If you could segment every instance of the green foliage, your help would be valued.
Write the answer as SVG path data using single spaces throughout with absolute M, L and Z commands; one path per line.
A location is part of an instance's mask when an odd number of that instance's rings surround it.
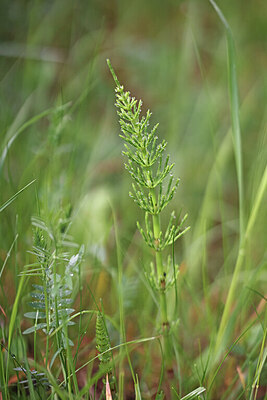
M 50 385 L 46 377 L 45 378 L 45 373 L 36 371 L 37 370 L 28 370 L 21 366 L 14 368 L 14 371 L 21 372 L 25 375 L 24 379 L 19 381 L 18 383 L 20 386 L 21 390 L 28 390 L 31 383 L 33 385 L 35 389 L 40 387 L 46 390 L 50 388 Z M 28 377 L 30 374 L 30 383 Z
M 169 155 L 164 159 L 164 153 L 167 144 L 165 140 L 158 144 L 158 136 L 155 134 L 158 127 L 157 123 L 150 131 L 149 126 L 152 113 L 148 110 L 145 116 L 141 116 L 141 111 L 142 101 L 131 97 L 129 92 L 125 92 L 123 86 L 119 84 L 118 80 L 115 76 L 115 81 L 117 85 L 115 90 L 116 94 L 116 105 L 122 133 L 120 136 L 125 141 L 124 145 L 127 150 L 122 153 L 129 159 L 125 166 L 136 183 L 136 187 L 133 183 L 133 192 L 129 194 L 139 206 L 141 208 L 149 214 L 154 215 L 158 214 L 169 204 L 173 197 L 179 183 L 179 179 L 175 180 L 171 174 L 174 164 L 169 163 Z M 177 238 L 177 234 L 181 226 L 177 229 L 171 222 L 175 218 L 173 214 L 168 229 L 172 234 L 172 240 Z M 156 202 L 153 198 L 151 190 L 159 187 Z M 163 189 L 163 183 L 167 177 L 168 181 L 166 192 Z M 109 68 L 112 69 L 110 62 L 108 61 Z M 115 73 L 112 70 L 114 78 Z
M 180 229 L 187 218 L 187 213 L 183 218 L 180 223 L 176 225 L 173 223 L 176 219 L 174 211 L 171 213 L 170 220 L 164 235 L 162 231 L 160 231 L 159 236 L 157 240 L 154 238 L 153 229 L 151 222 L 149 218 L 149 214 L 150 213 L 146 212 L 145 217 L 145 232 L 138 221 L 137 224 L 139 230 L 144 240 L 148 246 L 152 248 L 156 251 L 161 251 L 165 249 L 165 247 L 170 246 L 188 230 L 189 230 L 189 227 L 186 228 L 182 230 Z
M 200 387 L 196 389 L 185 396 L 182 397 L 181 400 L 192 400 L 198 398 L 196 399 L 201 399 L 201 394 L 207 390 L 203 387 Z
M 137 221 L 137 226 L 146 244 L 157 252 L 163 251 L 166 247 L 171 245 L 186 232 L 189 228 L 181 229 L 187 217 L 187 213 L 180 223 L 175 224 L 175 215 L 174 210 L 171 214 L 168 226 L 165 232 L 160 229 L 155 231 L 155 219 L 153 222 L 153 217 L 158 216 L 169 203 L 172 199 L 179 183 L 179 179 L 174 180 L 171 172 L 175 163 L 169 164 L 170 155 L 168 155 L 164 158 L 167 142 L 163 139 L 159 144 L 156 132 L 158 127 L 158 123 L 151 129 L 149 128 L 151 113 L 148 109 L 145 116 L 141 116 L 142 106 L 142 100 L 138 101 L 127 92 L 119 82 L 109 60 L 106 60 L 115 81 L 116 85 L 115 91 L 116 95 L 116 106 L 122 133 L 120 136 L 125 141 L 124 145 L 126 149 L 123 153 L 128 159 L 128 163 L 124 164 L 126 168 L 135 182 L 132 186 L 134 191 L 129 194 L 143 211 L 145 211 L 145 231 Z M 158 275 L 158 280 L 162 281 L 170 270 L 170 261 L 165 266 L 164 277 Z M 159 288 L 153 276 L 153 268 L 152 266 L 153 288 Z M 163 190 L 165 179 L 168 179 L 167 187 L 165 191 Z M 164 290 L 171 286 L 164 283 Z M 176 277 L 176 273 L 171 282 L 173 284 Z M 163 287 L 161 283 L 161 291 Z
M 42 329 L 46 335 L 51 335 L 55 329 L 64 324 L 69 325 L 73 325 L 74 321 L 67 321 L 67 318 L 76 310 L 69 308 L 73 301 L 70 297 L 73 289 L 73 279 L 77 278 L 78 269 L 83 257 L 84 247 L 82 246 L 77 254 L 71 256 L 67 253 L 62 251 L 63 243 L 67 241 L 62 237 L 62 233 L 66 230 L 61 228 L 67 222 L 59 218 L 58 225 L 59 244 L 56 240 L 55 235 L 41 218 L 33 217 L 32 222 L 35 229 L 34 234 L 34 244 L 32 253 L 37 259 L 38 262 L 26 269 L 24 274 L 31 276 L 39 276 L 41 284 L 33 284 L 34 291 L 30 294 L 33 299 L 29 304 L 35 311 L 25 313 L 24 316 L 35 320 L 35 325 L 25 330 L 23 333 L 28 334 L 36 331 Z M 66 340 L 68 340 L 69 345 L 73 346 L 72 340 L 66 338 L 64 328 L 60 332 L 60 344 L 66 349 Z M 45 320 L 45 322 L 36 323 L 39 320 Z M 63 270 L 62 274 L 59 273 L 59 269 Z
M 103 369 L 97 367 L 94 315 L 100 298 L 103 302 L 114 359 L 111 364 L 118 377 L 118 398 L 154 398 L 163 388 L 167 400 L 176 393 L 165 389 L 167 385 L 175 387 L 178 399 L 194 394 L 194 388 L 205 387 L 206 391 L 194 398 L 209 400 L 253 399 L 264 397 L 266 377 L 266 224 L 266 122 L 265 57 L 266 17 L 261 8 L 243 0 L 219 2 L 220 11 L 214 1 L 118 1 L 113 3 L 102 1 L 79 2 L 55 0 L 13 1 L 1 0 L 0 5 L 0 70 L 0 125 L 1 135 L 0 158 L 0 388 L 2 399 L 103 400 Z M 153 115 L 123 89 L 121 107 L 122 130 L 120 139 L 112 105 L 112 90 L 103 58 L 110 56 L 120 79 L 153 110 Z M 72 257 L 78 254 L 81 242 L 86 244 L 83 267 L 72 275 L 64 273 Z M 175 380 L 169 384 L 166 374 L 169 369 L 167 357 L 168 343 L 163 337 L 167 331 L 170 338 Z M 119 139 L 124 143 L 124 158 L 128 172 L 122 174 Z M 43 374 L 50 384 L 48 392 L 38 383 L 37 374 Z M 178 236 L 187 225 L 192 227 L 180 243 Z M 34 246 L 41 249 L 31 249 L 32 221 L 34 225 Z M 58 307 L 58 298 L 75 302 Z M 180 227 L 184 214 L 180 209 L 188 211 L 189 217 Z M 60 313 L 72 308 L 77 311 L 61 317 Z M 158 338 L 162 343 L 163 356 L 159 357 Z M 178 172 L 182 182 L 176 196 Z M 76 321 L 73 327 L 67 325 L 68 321 Z M 132 198 L 126 196 L 129 185 Z M 32 334 L 21 335 L 28 328 Z M 134 225 L 139 220 L 137 234 Z
M 106 367 L 111 361 L 111 353 L 110 349 L 111 347 L 109 338 L 104 320 L 104 318 L 101 312 L 97 312 L 96 325 L 96 347 L 99 352 L 100 353 L 98 357 L 100 361 L 100 368 L 102 367 Z
M 104 314 L 98 311 L 96 321 L 96 348 L 99 353 L 98 358 L 100 361 L 99 368 L 99 372 L 106 376 L 108 374 L 108 379 L 112 395 L 112 399 L 115 400 L 118 398 L 117 394 L 116 383 L 116 379 L 112 371 L 112 363 L 113 359 L 112 356 L 110 340 L 104 318 Z M 104 377 L 103 379 L 104 387 L 107 383 L 106 378 Z

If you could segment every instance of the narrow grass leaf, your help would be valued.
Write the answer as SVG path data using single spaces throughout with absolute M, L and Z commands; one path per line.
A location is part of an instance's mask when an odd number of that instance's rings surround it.
M 13 332 L 15 325 L 16 318 L 17 316 L 19 303 L 21 296 L 23 288 L 25 288 L 25 277 L 22 277 L 20 280 L 17 293 L 16 292 L 16 297 L 14 302 L 10 319 L 9 327 L 8 342 L 8 351 L 10 351 L 10 349 L 12 338 Z
M 139 383 L 138 377 L 136 374 L 136 379 L 134 384 L 135 394 L 135 400 L 142 400 L 140 388 Z
M 0 212 L 1 212 L 11 204 L 21 193 L 36 181 L 36 179 L 35 179 L 29 183 L 16 193 L 9 199 L 0 207 Z
M 7 262 L 11 254 L 13 248 L 17 240 L 18 236 L 18 234 L 16 234 L 16 235 L 13 242 L 12 243 L 10 249 L 8 251 L 2 267 L 0 273 L 0 280 L 1 278 L 1 277 Z
M 200 387 L 196 389 L 185 396 L 180 399 L 182 400 L 191 400 L 196 398 L 206 390 L 204 387 Z
M 227 40 L 228 60 L 228 66 L 229 88 L 230 100 L 231 108 L 232 126 L 233 140 L 234 146 L 238 185 L 239 201 L 239 215 L 240 237 L 240 241 L 241 243 L 245 232 L 244 211 L 244 201 L 243 178 L 242 151 L 242 145 L 240 128 L 239 113 L 238 86 L 237 82 L 235 48 L 233 36 L 231 29 L 227 21 L 222 12 L 214 0 L 209 0 L 215 10 L 220 19 L 223 24 L 226 31 Z
M 50 363 L 49 368 L 52 369 L 52 367 L 56 359 L 56 358 L 60 353 L 63 349 L 63 347 L 60 347 L 55 353 L 52 358 Z
M 7 383 L 6 378 L 4 372 L 4 362 L 2 348 L 0 348 L 0 381 L 1 389 L 0 393 L 1 395 L 3 394 L 4 399 L 8 398 L 7 395 Z

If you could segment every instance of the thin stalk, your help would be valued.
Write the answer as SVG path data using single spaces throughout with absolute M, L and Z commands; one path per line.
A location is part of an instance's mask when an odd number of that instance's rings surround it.
M 22 278 L 20 279 L 18 288 L 13 306 L 9 324 L 8 341 L 8 354 L 12 353 L 11 352 L 11 347 L 12 339 L 16 323 L 17 313 L 18 315 L 19 302 L 21 298 L 23 291 L 23 290 L 26 286 L 28 279 L 26 279 L 26 276 L 22 276 Z M 9 378 L 9 357 L 7 357 L 6 374 L 5 381 L 8 382 Z
M 62 371 L 64 378 L 65 381 L 68 386 L 68 389 L 70 393 L 70 387 L 68 379 L 69 374 L 67 368 L 68 367 L 66 357 L 65 351 L 61 350 L 59 354 L 60 361 L 61 363 Z M 57 349 L 64 348 L 61 334 L 57 331 L 56 336 Z M 57 295 L 55 297 L 55 308 L 56 326 L 58 329 L 59 325 L 58 310 L 58 306 Z M 53 270 L 54 278 L 54 284 L 57 284 L 56 279 L 56 263 L 54 262 Z M 55 258 L 57 254 L 57 246 L 54 247 L 56 247 L 56 251 Z M 64 324 L 63 327 L 64 329 Z
M 173 320 L 174 322 L 177 318 L 178 312 L 178 293 L 177 280 L 175 274 L 175 262 L 174 245 L 174 241 L 172 244 L 172 258 L 173 270 L 173 274 L 175 278 L 174 284 L 175 294 L 175 306 L 173 314 Z
M 77 380 L 74 367 L 73 364 L 72 357 L 69 346 L 68 340 L 67 327 L 65 321 L 63 324 L 63 331 L 65 336 L 66 344 L 66 355 L 65 359 L 66 363 L 66 382 L 68 389 L 69 399 L 73 398 L 72 393 L 71 376 L 74 383 L 76 394 L 78 393 L 78 387 Z
M 67 323 L 66 320 L 64 324 L 66 339 L 67 354 L 68 366 L 68 378 L 71 383 L 71 375 L 74 386 L 75 395 L 77 395 L 79 392 L 77 376 L 76 377 L 74 361 L 71 350 L 68 340 L 68 332 L 67 327 Z
M 49 303 L 47 291 L 47 283 L 45 273 L 43 269 L 42 274 L 43 274 L 42 278 L 44 286 L 45 305 L 46 321 L 47 326 L 46 329 L 47 334 L 46 335 L 46 346 L 45 359 L 45 363 L 46 369 L 48 366 L 48 362 L 49 344 L 49 335 L 50 325 L 49 308 Z M 45 268 L 44 266 L 43 268 Z
M 18 288 L 18 244 L 16 239 L 15 246 L 15 261 L 15 283 L 16 291 Z M 16 218 L 15 227 L 16 237 L 18 237 L 19 236 L 18 231 L 18 214 L 16 214 Z
M 231 29 L 227 21 L 222 12 L 215 2 L 214 0 L 209 0 L 223 24 L 226 31 L 228 56 L 228 68 L 229 90 L 230 103 L 231 107 L 232 129 L 235 157 L 237 177 L 238 188 L 239 204 L 239 217 L 240 239 L 240 243 L 242 243 L 245 232 L 245 222 L 244 199 L 243 176 L 242 147 L 242 142 L 240 129 L 239 112 L 239 107 L 238 90 L 236 70 L 236 65 L 235 48 L 233 36 Z
M 156 267 L 158 281 L 160 282 L 159 302 L 160 306 L 160 318 L 164 341 L 164 351 L 166 359 L 166 364 L 168 369 L 171 368 L 172 357 L 171 352 L 171 345 L 169 333 L 170 329 L 170 326 L 168 318 L 167 300 L 166 291 L 166 273 L 164 272 L 164 268 L 162 258 L 162 251 L 158 250 L 160 251 L 155 251 Z M 154 237 L 155 241 L 159 240 L 160 232 L 161 232 L 160 225 L 160 215 L 155 213 L 152 217 L 153 223 L 153 229 Z M 155 189 L 150 191 L 153 202 L 155 209 L 156 207 L 156 196 Z
M 37 359 L 36 355 L 37 345 L 37 333 L 35 328 L 34 335 L 34 368 L 37 369 Z M 38 315 L 38 310 L 37 312 L 35 322 L 35 326 L 37 325 Z
M 114 224 L 116 244 L 117 255 L 118 281 L 118 292 L 119 308 L 120 330 L 120 342 L 126 341 L 125 338 L 124 319 L 124 315 L 122 285 L 122 268 L 121 251 L 118 238 L 117 226 L 116 224 L 115 215 L 113 215 L 114 220 Z M 122 346 L 119 351 L 119 360 L 120 358 L 119 365 L 119 400 L 123 400 L 124 386 L 124 379 L 123 358 L 122 356 L 123 350 Z
M 226 19 L 214 0 L 209 0 L 225 28 L 227 40 L 228 66 L 228 74 L 229 90 L 230 104 L 232 123 L 232 129 L 234 150 L 236 166 L 237 179 L 239 202 L 239 246 L 237 259 L 231 283 L 219 328 L 215 345 L 215 353 L 218 357 L 225 344 L 225 335 L 227 324 L 230 318 L 230 314 L 235 296 L 237 288 L 239 273 L 243 264 L 245 249 L 245 219 L 244 200 L 243 177 L 242 152 L 242 144 L 240 128 L 239 113 L 238 87 L 237 82 L 235 48 L 234 41 L 231 29 Z
M 81 338 L 82 326 L 82 317 L 80 314 L 79 323 L 78 337 L 77 344 L 78 342 L 77 349 L 74 359 L 74 364 L 76 365 L 78 353 L 78 349 L 81 342 L 83 335 Z M 80 311 L 82 311 L 82 293 L 83 289 L 81 273 L 81 268 L 79 264 L 78 274 L 79 284 L 79 297 L 80 307 L 79 305 Z
M 2 350 L 2 348 L 0 348 L 0 383 L 2 388 L 2 392 L 4 399 L 8 399 L 9 398 L 8 393 L 7 387 L 8 387 L 4 371 L 4 361 L 3 359 L 4 353 Z
M 36 181 L 35 179 L 32 181 L 17 192 L 3 204 L 0 207 L 0 213 L 12 203 L 19 195 L 33 183 Z
M 165 289 L 166 283 L 163 264 L 162 259 L 162 252 L 160 251 L 156 251 L 155 254 L 156 264 L 157 276 L 160 281 L 161 290 L 160 291 L 160 307 L 162 327 L 163 331 L 169 326 L 168 319 L 167 305 Z M 160 217 L 157 213 L 157 215 L 153 215 L 153 229 L 155 241 L 159 240 L 160 230 Z M 153 195 L 153 202 L 155 197 L 154 193 L 153 192 L 152 197 Z
M 252 394 L 255 387 L 254 399 L 252 400 L 256 400 L 259 387 L 260 376 L 264 366 L 267 356 L 267 350 L 265 347 L 265 343 L 267 331 L 267 329 L 265 329 L 259 356 L 256 370 L 254 384 L 253 382 L 252 389 Z
M 122 281 L 123 274 L 122 273 L 122 268 L 121 249 L 118 231 L 117 223 L 114 210 L 112 209 L 114 224 L 115 235 L 117 255 L 118 280 L 118 297 L 119 303 L 120 325 L 120 338 L 121 342 L 126 342 L 126 336 L 124 320 L 123 292 Z M 119 354 L 119 399 L 123 400 L 124 384 L 123 356 L 123 349 L 124 348 L 120 347 Z M 126 346 L 126 353 L 130 369 L 133 379 L 134 383 L 136 383 L 136 380 L 131 361 L 127 345 Z

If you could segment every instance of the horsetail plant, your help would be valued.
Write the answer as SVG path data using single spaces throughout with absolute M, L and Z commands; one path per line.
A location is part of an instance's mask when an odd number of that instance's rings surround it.
M 162 253 L 165 248 L 171 245 L 190 228 L 181 229 L 188 215 L 185 215 L 179 224 L 175 224 L 175 213 L 171 212 L 169 223 L 165 232 L 162 230 L 160 218 L 162 212 L 172 200 L 179 183 L 179 179 L 175 180 L 172 174 L 174 163 L 170 163 L 170 156 L 165 154 L 167 144 L 166 140 L 159 141 L 157 134 L 158 123 L 150 130 L 149 125 L 152 113 L 148 110 L 145 115 L 141 116 L 142 106 L 142 101 L 130 96 L 130 92 L 124 91 L 124 87 L 120 83 L 109 60 L 106 60 L 116 85 L 116 106 L 121 128 L 120 136 L 124 141 L 125 150 L 123 154 L 128 160 L 125 166 L 133 179 L 132 190 L 129 194 L 137 204 L 145 213 L 144 229 L 137 221 L 137 226 L 146 244 L 154 250 L 155 263 L 151 262 L 151 273 L 146 275 L 152 287 L 158 294 L 159 298 L 161 329 L 164 340 L 164 353 L 168 370 L 172 368 L 173 351 L 170 337 L 171 327 L 168 313 L 167 298 L 167 292 L 175 283 L 178 271 L 178 265 L 173 270 L 170 255 L 164 263 Z M 163 188 L 166 183 L 166 189 Z

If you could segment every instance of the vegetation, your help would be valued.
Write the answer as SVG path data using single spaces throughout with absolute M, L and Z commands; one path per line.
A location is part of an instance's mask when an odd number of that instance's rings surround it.
M 250 2 L 172 1 L 101 2 L 43 1 L 3 1 L 0 6 L 1 37 L 0 48 L 1 77 L 0 220 L 1 245 L 0 250 L 0 399 L 156 399 L 249 400 L 264 399 L 266 395 L 266 229 L 266 130 L 263 39 L 266 32 L 264 13 Z M 112 75 L 115 81 L 117 117 L 115 113 Z

